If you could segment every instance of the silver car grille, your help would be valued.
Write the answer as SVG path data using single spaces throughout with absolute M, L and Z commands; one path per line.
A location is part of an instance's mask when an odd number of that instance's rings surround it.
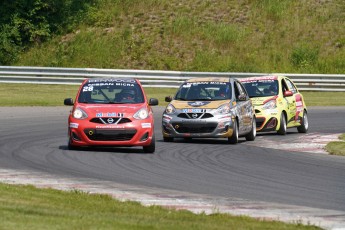
M 212 118 L 213 116 L 212 114 L 208 113 L 181 113 L 177 115 L 177 117 L 187 119 L 201 119 Z

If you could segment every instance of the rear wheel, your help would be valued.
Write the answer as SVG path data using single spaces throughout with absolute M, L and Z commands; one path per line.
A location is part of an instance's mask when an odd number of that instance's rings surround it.
M 232 136 L 228 138 L 228 143 L 233 144 L 237 144 L 238 142 L 238 127 L 236 119 L 235 121 L 234 119 L 233 132 Z
M 147 146 L 143 146 L 143 149 L 145 153 L 154 153 L 155 151 L 155 137 L 153 134 L 152 139 L 150 145 Z
M 252 129 L 251 129 L 250 133 L 248 133 L 245 137 L 247 141 L 254 141 L 256 136 L 256 119 L 257 118 L 253 117 L 252 125 Z
M 302 121 L 302 122 L 301 126 L 298 126 L 297 129 L 299 133 L 307 133 L 309 124 L 308 123 L 308 119 L 307 112 L 304 110 Z
M 286 135 L 287 131 L 287 125 L 285 116 L 283 112 L 282 113 L 280 119 L 280 126 L 278 131 L 276 132 L 281 135 Z

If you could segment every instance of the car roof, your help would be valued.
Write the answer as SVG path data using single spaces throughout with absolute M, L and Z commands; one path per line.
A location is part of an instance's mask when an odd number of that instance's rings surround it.
M 230 78 L 226 77 L 200 77 L 198 78 L 192 78 L 187 80 L 186 82 L 230 82 Z

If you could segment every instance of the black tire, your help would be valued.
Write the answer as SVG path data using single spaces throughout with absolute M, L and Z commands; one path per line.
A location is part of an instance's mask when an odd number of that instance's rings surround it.
M 155 137 L 153 134 L 152 139 L 150 145 L 146 146 L 143 146 L 143 151 L 146 153 L 154 153 L 155 151 Z
M 163 137 L 163 141 L 166 142 L 173 142 L 174 138 L 172 137 Z
M 280 119 L 280 126 L 278 131 L 276 132 L 280 135 L 286 135 L 287 131 L 287 124 L 285 116 L 283 112 L 282 113 Z
M 70 150 L 78 150 L 79 148 L 78 147 L 71 144 L 72 141 L 71 138 L 69 138 L 67 147 L 69 151 Z
M 187 142 L 191 142 L 192 140 L 192 138 L 190 137 L 184 137 L 184 141 Z
M 254 141 L 256 136 L 256 119 L 257 118 L 253 117 L 252 128 L 251 130 L 245 137 L 247 141 Z
M 298 126 L 297 129 L 299 133 L 307 133 L 309 125 L 308 120 L 308 118 L 306 110 L 304 110 L 303 115 L 302 122 L 301 126 Z
M 233 133 L 231 137 L 228 138 L 228 143 L 233 144 L 237 144 L 238 142 L 238 137 L 239 139 L 238 132 L 239 132 L 238 129 L 237 121 L 235 119 L 233 129 Z

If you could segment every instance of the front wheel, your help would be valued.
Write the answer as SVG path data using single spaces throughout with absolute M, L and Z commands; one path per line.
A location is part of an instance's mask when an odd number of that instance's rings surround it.
M 172 137 L 163 137 L 163 141 L 166 142 L 173 142 L 174 138 Z
M 282 113 L 280 119 L 280 126 L 278 131 L 276 132 L 281 135 L 286 135 L 287 131 L 287 126 L 286 119 L 284 113 Z
M 70 150 L 78 150 L 79 148 L 78 147 L 71 144 L 72 141 L 71 138 L 69 138 L 67 147 L 69 151 Z
M 307 133 L 309 124 L 308 123 L 308 119 L 307 112 L 304 110 L 302 121 L 301 125 L 297 127 L 298 132 L 301 133 Z
M 143 146 L 143 151 L 146 153 L 154 153 L 155 151 L 155 137 L 153 134 L 152 139 L 150 145 L 146 146 Z
M 237 144 L 238 142 L 238 127 L 237 122 L 238 121 L 234 120 L 233 128 L 233 132 L 232 136 L 228 138 L 228 143 L 233 144 Z
M 252 129 L 251 130 L 245 137 L 247 141 L 254 141 L 256 136 L 256 119 L 257 118 L 253 117 L 252 125 Z

